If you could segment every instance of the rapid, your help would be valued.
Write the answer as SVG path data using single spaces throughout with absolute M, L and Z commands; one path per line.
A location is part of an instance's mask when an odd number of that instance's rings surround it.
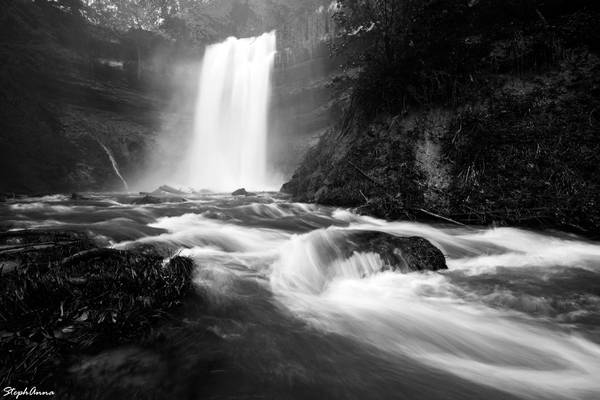
M 61 195 L 12 199 L 0 205 L 1 227 L 11 229 L 67 229 L 84 231 L 103 244 L 120 250 L 152 245 L 167 258 L 176 254 L 192 257 L 196 265 L 195 283 L 198 294 L 187 306 L 185 320 L 199 331 L 208 328 L 219 340 L 214 349 L 222 360 L 210 387 L 199 389 L 211 399 L 238 396 L 271 398 L 426 399 L 600 399 L 600 243 L 561 232 L 540 232 L 508 227 L 491 228 L 451 226 L 400 221 L 392 222 L 355 214 L 350 210 L 291 202 L 278 193 L 260 193 L 251 197 L 216 194 L 191 195 L 184 201 L 142 205 L 132 203 L 133 195 L 98 193 L 76 201 Z M 350 231 L 382 231 L 393 235 L 425 237 L 445 254 L 448 271 L 402 273 L 382 270 L 382 261 L 376 253 L 359 251 L 344 259 L 339 256 Z M 179 355 L 172 374 L 175 381 L 194 378 L 183 370 L 196 368 L 209 346 L 200 333 L 186 336 L 174 352 Z M 232 386 L 230 377 L 236 377 L 237 387 Z

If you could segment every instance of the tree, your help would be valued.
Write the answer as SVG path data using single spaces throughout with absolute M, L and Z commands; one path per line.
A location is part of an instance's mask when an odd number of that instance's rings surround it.
M 333 18 L 345 32 L 345 46 L 350 42 L 359 40 L 367 44 L 366 49 L 363 55 L 371 57 L 384 57 L 383 61 L 390 63 L 395 62 L 400 53 L 411 43 L 406 41 L 408 32 L 411 29 L 414 15 L 423 7 L 424 1 L 414 0 L 337 0 L 337 11 Z
M 136 75 L 138 82 L 141 78 L 143 61 L 142 56 L 146 36 L 144 31 L 158 32 L 161 25 L 170 14 L 175 13 L 179 10 L 178 0 L 88 0 L 90 12 L 87 17 L 93 22 L 99 25 L 105 26 L 123 32 L 128 32 L 128 37 L 131 41 L 135 50 L 136 64 Z
M 243 3 L 239 0 L 235 0 L 232 6 L 231 10 L 229 14 L 232 23 L 233 29 L 237 35 L 241 30 L 245 28 L 247 24 L 251 14 L 251 10 L 247 0 Z
M 93 13 L 90 17 L 95 23 L 121 31 L 126 31 L 130 29 L 138 29 L 152 31 L 158 29 L 161 23 L 168 14 L 178 10 L 178 2 L 175 0 L 96 0 L 88 4 Z

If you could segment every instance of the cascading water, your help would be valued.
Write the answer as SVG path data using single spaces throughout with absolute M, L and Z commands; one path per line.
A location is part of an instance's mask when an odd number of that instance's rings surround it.
M 271 88 L 270 76 L 275 54 L 275 31 L 257 37 L 240 39 L 231 37 L 224 41 L 207 47 L 200 75 L 198 96 L 195 112 L 194 137 L 189 156 L 189 172 L 188 185 L 193 188 L 227 191 L 241 187 L 260 189 L 268 188 L 266 155 L 267 137 L 267 116 Z
M 169 357 L 167 387 L 180 387 L 200 398 L 348 399 L 511 400 L 600 399 L 600 244 L 562 233 L 539 233 L 513 228 L 486 229 L 385 221 L 338 209 L 290 202 L 267 193 L 245 198 L 226 195 L 192 195 L 185 201 L 155 204 L 135 204 L 125 196 L 94 195 L 92 203 L 74 202 L 67 196 L 20 198 L 0 204 L 0 220 L 14 228 L 82 229 L 118 249 L 147 249 L 150 244 L 166 256 L 177 254 L 193 258 L 198 266 L 195 277 L 199 298 L 191 295 L 189 302 L 202 305 L 190 307 Z M 444 252 L 449 270 L 407 273 L 385 270 L 381 257 L 370 248 L 357 247 L 354 234 L 360 231 L 424 237 Z M 206 360 L 209 354 L 218 354 L 218 361 Z
M 104 144 L 102 142 L 98 141 L 100 145 L 104 150 L 108 157 L 114 171 L 117 176 L 121 181 L 123 184 L 125 191 L 129 191 L 129 187 L 126 181 L 120 172 L 118 165 L 112 153 L 108 147 Z

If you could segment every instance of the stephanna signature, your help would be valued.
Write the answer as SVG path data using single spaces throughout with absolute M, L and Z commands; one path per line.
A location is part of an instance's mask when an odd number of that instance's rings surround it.
M 50 391 L 38 390 L 35 386 L 31 388 L 26 388 L 21 390 L 11 387 L 5 387 L 3 390 L 3 397 L 12 396 L 17 399 L 21 396 L 55 396 L 55 391 Z

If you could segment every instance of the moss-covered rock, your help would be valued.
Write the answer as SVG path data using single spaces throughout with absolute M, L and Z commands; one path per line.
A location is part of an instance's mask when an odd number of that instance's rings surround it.
M 40 385 L 62 379 L 71 357 L 106 349 L 125 343 L 141 341 L 158 321 L 163 320 L 171 309 L 179 304 L 191 290 L 193 263 L 190 259 L 177 256 L 166 260 L 157 253 L 124 251 L 94 247 L 84 240 L 76 251 L 62 253 L 53 247 L 49 247 L 24 260 L 22 267 L 3 274 L 0 280 L 0 350 L 4 355 L 0 361 L 1 385 L 25 386 L 34 382 Z M 51 238 L 48 232 L 38 234 L 21 235 L 32 245 L 36 245 L 31 238 L 38 237 L 46 241 L 59 239 L 58 233 Z
M 392 235 L 384 232 L 372 231 L 357 231 L 352 233 L 347 237 L 348 241 L 344 249 L 349 255 L 355 252 L 371 253 L 375 253 L 379 255 L 384 263 L 383 271 L 388 270 L 404 272 L 419 271 L 435 271 L 447 269 L 445 258 L 442 252 L 427 240 L 421 237 L 405 237 Z

